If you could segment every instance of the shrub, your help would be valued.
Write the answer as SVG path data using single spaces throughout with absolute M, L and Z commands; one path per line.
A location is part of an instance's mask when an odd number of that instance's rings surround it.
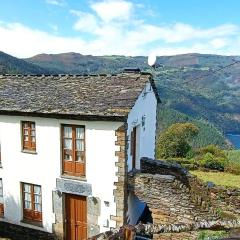
M 233 150 L 231 151 L 226 151 L 226 155 L 228 159 L 228 162 L 225 167 L 225 171 L 235 174 L 240 175 L 240 151 L 238 150 Z
M 209 153 L 206 153 L 200 163 L 201 165 L 202 166 L 209 169 L 215 170 L 224 171 L 225 165 L 227 164 L 227 160 L 226 158 L 214 156 L 213 154 L 208 152 Z
M 240 175 L 240 163 L 238 162 L 236 162 L 228 161 L 226 165 L 225 166 L 224 170 L 227 172 L 232 173 L 238 175 Z
M 190 123 L 177 123 L 172 125 L 161 134 L 158 140 L 157 145 L 157 157 L 166 159 L 171 158 L 184 158 L 191 149 L 191 147 L 189 143 L 198 133 L 199 129 L 194 124 Z
M 196 152 L 200 155 L 205 155 L 206 153 L 210 153 L 215 156 L 224 158 L 228 158 L 227 157 L 224 151 L 225 150 L 220 149 L 218 146 L 214 145 L 209 145 L 203 148 L 201 148 Z

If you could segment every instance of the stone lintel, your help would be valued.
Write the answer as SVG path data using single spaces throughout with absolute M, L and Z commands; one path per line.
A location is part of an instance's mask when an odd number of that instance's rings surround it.
M 60 192 L 72 194 L 84 196 L 88 196 L 92 195 L 92 188 L 91 184 L 79 181 L 75 181 L 67 179 L 58 179 L 60 178 L 56 179 L 56 187 Z

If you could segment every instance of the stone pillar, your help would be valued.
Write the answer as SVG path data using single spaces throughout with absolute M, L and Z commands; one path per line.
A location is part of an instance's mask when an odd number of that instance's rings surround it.
M 55 235 L 57 239 L 62 240 L 64 239 L 64 226 L 63 209 L 64 209 L 63 204 L 63 196 L 61 192 L 57 190 L 58 191 L 53 191 L 53 211 L 55 215 L 55 224 L 53 224 L 53 232 Z
M 100 216 L 101 212 L 101 202 L 99 198 L 95 197 L 88 197 L 87 200 L 87 212 L 88 230 L 88 237 L 92 237 L 100 233 L 100 227 L 98 224 L 98 217 Z
M 117 141 L 115 142 L 116 146 L 119 146 L 119 150 L 115 152 L 116 156 L 118 157 L 118 161 L 115 163 L 118 168 L 118 172 L 116 174 L 117 178 L 118 176 L 118 181 L 113 184 L 117 187 L 114 191 L 114 196 L 116 204 L 116 214 L 115 216 L 111 216 L 111 220 L 117 221 L 116 222 L 116 227 L 120 227 L 126 223 L 127 203 L 127 124 L 125 124 L 121 126 L 121 127 L 117 129 L 115 134 L 117 138 Z

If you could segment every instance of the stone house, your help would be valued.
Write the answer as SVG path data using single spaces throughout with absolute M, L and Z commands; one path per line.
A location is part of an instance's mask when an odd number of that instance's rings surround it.
M 0 75 L 0 211 L 0 221 L 6 222 L 54 234 L 58 239 L 79 240 L 127 223 L 135 223 L 142 212 L 144 205 L 127 191 L 127 172 L 140 167 L 140 157 L 154 158 L 155 152 L 156 108 L 160 100 L 153 80 L 150 74 L 131 70 L 115 75 Z

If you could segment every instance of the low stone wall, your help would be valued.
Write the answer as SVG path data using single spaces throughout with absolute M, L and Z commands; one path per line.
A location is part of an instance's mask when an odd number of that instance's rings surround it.
M 35 230 L 17 225 L 12 224 L 4 222 L 0 222 L 0 237 L 3 238 L 14 240 L 55 240 L 54 236 L 52 234 L 41 231 Z
M 212 221 L 198 222 L 191 224 L 164 224 L 160 225 L 152 224 L 140 224 L 133 226 L 128 225 L 124 226 L 119 229 L 117 229 L 103 233 L 89 239 L 90 240 L 101 240 L 105 239 L 112 240 L 117 239 L 130 240 L 134 240 L 138 236 L 143 236 L 147 239 L 176 240 L 183 240 L 190 239 L 192 240 L 197 239 L 197 235 L 199 234 L 199 230 L 209 229 L 212 230 L 219 230 L 223 229 L 229 232 L 232 228 L 236 228 L 240 225 L 240 221 L 234 220 L 230 221 Z M 234 236 L 238 237 L 240 238 L 239 232 Z
M 196 177 L 191 175 L 187 170 L 183 169 L 180 165 L 169 163 L 165 161 L 155 160 L 144 158 L 141 161 L 141 171 L 136 171 L 129 173 L 128 180 L 128 190 L 133 192 L 139 199 L 147 204 L 152 214 L 153 224 L 139 224 L 136 226 L 123 226 L 122 228 L 100 234 L 92 238 L 92 240 L 109 239 L 120 239 L 131 240 L 140 235 L 149 236 L 149 239 L 162 240 L 196 240 L 200 229 L 204 229 L 229 231 L 233 229 L 240 228 L 240 189 L 230 189 L 216 186 L 212 183 L 204 183 Z M 232 239 L 240 239 L 239 233 L 237 238 Z
M 141 161 L 141 172 L 129 173 L 129 190 L 133 192 L 140 200 L 146 202 L 152 214 L 153 222 L 155 224 L 178 223 L 190 224 L 203 221 L 232 220 L 240 219 L 240 189 L 228 189 L 221 187 L 217 187 L 209 183 L 204 183 L 190 174 L 178 164 L 174 164 L 163 161 L 144 158 Z

